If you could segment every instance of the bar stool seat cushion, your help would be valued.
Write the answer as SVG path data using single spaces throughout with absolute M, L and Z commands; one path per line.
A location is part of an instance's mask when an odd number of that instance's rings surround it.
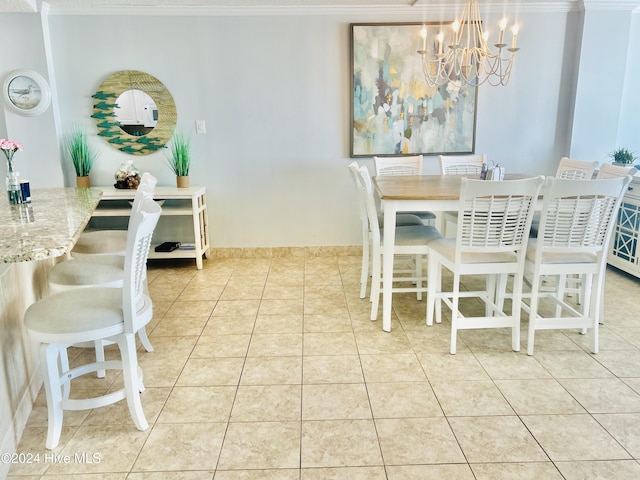
M 122 307 L 122 289 L 105 287 L 77 290 L 70 290 L 52 295 L 30 306 L 25 313 L 25 325 L 38 340 L 45 343 L 92 341 L 120 333 L 124 330 Z M 75 338 L 76 334 L 82 338 Z
M 74 247 L 72 251 L 72 256 L 79 255 L 118 254 L 124 256 L 126 249 L 127 230 L 103 230 L 98 231 L 86 232 L 81 235 Z
M 65 288 L 99 286 L 118 287 L 122 286 L 124 263 L 124 257 L 117 255 L 102 255 L 93 257 L 90 262 L 82 259 L 74 259 L 62 262 L 56 265 L 49 273 L 48 280 L 50 286 Z

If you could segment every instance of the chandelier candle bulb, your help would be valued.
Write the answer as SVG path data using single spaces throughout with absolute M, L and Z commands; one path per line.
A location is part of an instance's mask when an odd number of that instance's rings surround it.
M 423 27 L 421 31 L 422 43 L 422 50 L 425 51 L 426 51 L 426 47 L 427 31 L 426 27 Z
M 518 32 L 519 31 L 519 27 L 516 23 L 512 29 L 512 35 L 513 33 L 512 39 L 512 43 L 511 48 L 516 48 L 516 44 Z
M 442 55 L 443 51 L 443 46 L 444 36 L 442 32 L 440 32 L 439 34 L 438 32 L 437 38 L 439 46 L 438 49 L 439 54 Z
M 500 22 L 500 29 L 499 36 L 498 45 L 505 45 L 503 44 L 504 38 L 504 29 L 505 31 L 507 25 L 507 21 L 504 17 Z

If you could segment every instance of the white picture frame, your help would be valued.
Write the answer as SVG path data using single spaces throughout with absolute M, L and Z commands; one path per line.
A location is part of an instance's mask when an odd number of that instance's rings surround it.
M 44 77 L 38 73 L 34 71 L 26 69 L 20 69 L 12 72 L 6 77 L 3 86 L 3 96 L 6 104 L 10 110 L 19 114 L 26 116 L 32 116 L 39 115 L 45 112 L 49 106 L 51 101 L 51 94 L 49 86 Z

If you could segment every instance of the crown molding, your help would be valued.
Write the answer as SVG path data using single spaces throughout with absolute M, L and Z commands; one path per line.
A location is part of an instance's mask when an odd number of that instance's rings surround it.
M 580 0 L 580 10 L 618 11 L 625 11 L 640 12 L 640 0 Z
M 153 6 L 100 4 L 93 2 L 86 2 L 86 4 L 69 6 L 52 4 L 47 6 L 50 15 L 143 15 L 164 16 L 293 16 L 334 15 L 338 16 L 363 15 L 403 16 L 421 14 L 431 14 L 454 11 L 465 3 L 453 3 L 390 5 L 285 5 L 235 6 L 179 6 L 157 5 Z M 540 0 L 523 3 L 506 2 L 502 3 L 481 3 L 480 7 L 483 12 L 502 12 L 507 11 L 548 13 L 575 11 L 579 5 L 576 0 L 551 1 Z M 599 3 L 609 3 L 604 0 Z M 43 6 L 48 2 L 43 2 Z

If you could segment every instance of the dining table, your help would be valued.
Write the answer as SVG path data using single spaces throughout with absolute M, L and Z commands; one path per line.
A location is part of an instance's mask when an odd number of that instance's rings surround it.
M 382 311 L 382 321 L 383 331 L 391 332 L 392 295 L 395 233 L 396 225 L 396 216 L 397 212 L 422 211 L 430 211 L 438 213 L 439 230 L 442 231 L 442 212 L 451 211 L 458 211 L 461 181 L 462 177 L 480 179 L 477 175 L 409 175 L 405 176 L 373 176 L 374 187 L 380 199 L 383 212 L 383 220 Z M 506 174 L 503 181 L 527 178 L 533 175 L 512 173 Z

